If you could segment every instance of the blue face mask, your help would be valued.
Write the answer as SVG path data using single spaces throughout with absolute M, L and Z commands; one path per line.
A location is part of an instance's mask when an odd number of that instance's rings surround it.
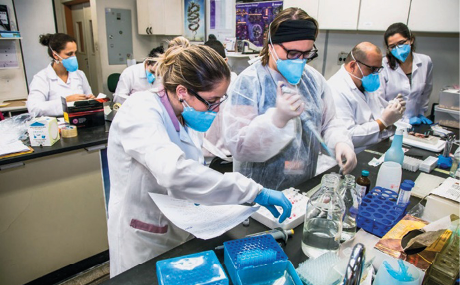
M 285 79 L 292 85 L 296 85 L 299 83 L 304 70 L 305 65 L 307 61 L 306 59 L 291 59 L 281 60 L 276 53 L 274 48 L 273 45 L 271 45 L 273 52 L 276 56 L 276 63 L 278 71 L 282 74 Z
M 151 85 L 155 80 L 155 78 L 156 78 L 154 74 L 153 74 L 148 70 L 146 70 L 146 74 L 147 80 Z
M 78 70 L 78 62 L 76 56 L 73 56 L 62 60 L 61 62 L 68 72 L 73 72 L 77 70 Z
M 407 58 L 411 51 L 411 46 L 408 44 L 403 44 L 405 45 L 398 46 L 391 50 L 391 54 L 396 58 L 402 62 L 405 62 Z
M 206 132 L 210 127 L 217 115 L 217 112 L 211 111 L 204 111 L 206 112 L 197 111 L 191 107 L 185 102 L 185 104 L 183 104 L 184 108 L 183 112 L 181 113 L 184 120 L 187 125 L 191 128 L 199 132 Z
M 364 77 L 360 78 L 348 72 L 350 75 L 362 81 L 362 85 L 365 91 L 370 92 L 374 92 L 379 89 L 380 85 L 379 73 L 372 73 L 366 76 L 365 77 L 359 65 L 359 64 L 354 57 L 355 56 L 351 53 L 353 60 L 355 60 L 358 67 L 358 68 L 363 76 Z

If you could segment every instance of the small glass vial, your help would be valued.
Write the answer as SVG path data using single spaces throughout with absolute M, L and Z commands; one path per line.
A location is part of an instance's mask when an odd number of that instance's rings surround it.
M 454 154 L 453 158 L 452 159 L 452 164 L 449 175 L 454 178 L 459 178 L 460 176 L 459 168 L 460 156 L 460 147 L 458 147 Z
M 368 179 L 369 173 L 370 172 L 366 170 L 362 170 L 361 175 L 356 181 L 356 192 L 360 195 L 361 199 L 370 191 L 370 186 L 371 182 L 369 178 Z

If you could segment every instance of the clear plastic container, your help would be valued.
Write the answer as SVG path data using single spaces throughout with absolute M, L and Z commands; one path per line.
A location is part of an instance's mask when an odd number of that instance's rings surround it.
M 459 166 L 460 160 L 460 147 L 458 147 L 454 154 L 454 155 L 452 159 L 452 165 L 449 173 L 451 177 L 456 178 L 458 179 L 460 176 Z
M 391 275 L 388 271 L 384 265 L 380 266 L 373 284 L 376 285 L 419 285 L 421 281 L 420 279 L 421 277 L 420 271 L 413 265 L 404 261 L 402 262 L 408 267 L 407 271 L 414 279 L 410 281 L 402 281 L 398 280 Z M 387 259 L 386 260 L 394 269 L 399 268 L 398 259 Z
M 389 189 L 397 193 L 399 192 L 399 187 L 401 182 L 402 172 L 402 168 L 400 164 L 395 162 L 387 161 L 380 166 L 375 187 L 378 186 L 387 189 Z
M 345 212 L 345 206 L 342 198 L 338 193 L 337 189 L 339 185 L 339 178 L 333 174 L 327 174 L 323 176 L 320 189 L 311 197 L 307 204 L 302 240 L 302 249 L 305 254 L 311 258 L 315 258 L 327 252 L 335 252 L 339 249 L 342 227 L 343 216 Z
M 459 128 L 460 115 L 460 111 L 441 108 L 437 106 L 435 106 L 435 123 L 439 123 L 439 125 L 455 128 Z

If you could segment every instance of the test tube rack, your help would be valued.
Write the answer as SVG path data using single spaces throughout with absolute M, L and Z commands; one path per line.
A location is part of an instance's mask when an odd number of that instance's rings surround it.
M 407 204 L 403 207 L 397 205 L 398 194 L 391 190 L 380 187 L 375 187 L 364 197 L 358 211 L 357 222 L 357 226 L 379 237 L 383 237 L 404 215 Z
M 251 237 L 224 242 L 224 263 L 231 279 L 234 284 L 274 284 L 275 281 L 280 279 L 289 280 L 289 283 L 275 283 L 278 284 L 289 284 L 302 285 L 302 282 L 298 276 L 292 264 L 285 253 L 272 236 L 267 234 L 259 236 Z

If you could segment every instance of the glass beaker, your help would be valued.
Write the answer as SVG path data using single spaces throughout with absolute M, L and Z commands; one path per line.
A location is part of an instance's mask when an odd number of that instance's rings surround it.
M 345 206 L 343 200 L 338 193 L 339 177 L 333 174 L 327 174 L 323 176 L 320 189 L 312 195 L 307 204 L 306 212 L 303 231 L 302 244 L 302 251 L 311 258 L 316 258 L 327 252 L 336 252 L 339 248 L 342 229 L 342 221 L 345 210 Z

